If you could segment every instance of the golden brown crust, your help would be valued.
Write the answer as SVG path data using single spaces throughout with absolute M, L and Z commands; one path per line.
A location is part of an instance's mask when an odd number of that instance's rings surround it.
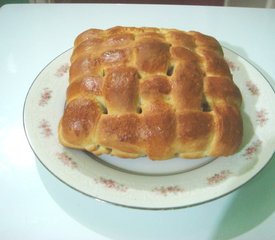
M 174 142 L 176 134 L 176 115 L 174 111 L 166 104 L 160 101 L 156 101 L 151 103 L 150 107 L 145 108 L 144 113 L 142 119 L 145 122 L 142 128 L 142 132 L 140 135 L 141 139 L 144 139 L 145 145 L 145 150 L 149 158 L 154 160 L 158 159 L 158 160 L 171 158 L 176 154 L 172 146 Z
M 214 115 L 215 120 L 214 121 L 216 130 L 214 134 L 212 145 L 213 145 L 210 151 L 209 155 L 217 156 L 224 155 L 229 155 L 236 151 L 239 147 L 241 143 L 243 132 L 242 123 L 241 117 L 239 109 L 234 106 L 232 106 L 225 104 L 220 104 L 214 108 L 215 116 Z
M 100 76 L 92 76 L 86 75 L 88 76 L 83 76 L 76 81 L 72 82 L 67 89 L 67 101 L 69 101 L 69 100 L 77 97 L 83 95 L 92 97 L 95 96 L 102 96 L 103 78 Z
M 243 131 L 242 120 L 239 108 L 242 100 L 241 94 L 238 88 L 234 83 L 228 66 L 223 57 L 223 51 L 217 40 L 212 37 L 196 32 L 187 32 L 171 29 L 120 27 L 115 27 L 107 30 L 91 29 L 80 34 L 75 40 L 74 49 L 71 59 L 69 86 L 67 90 L 67 96 L 66 107 L 58 129 L 60 142 L 66 146 L 86 150 L 98 155 L 105 153 L 122 157 L 133 158 L 147 155 L 150 159 L 167 159 L 176 156 L 188 158 L 198 158 L 206 156 L 226 156 L 235 153 L 241 144 Z
M 78 148 L 84 148 L 93 144 L 97 144 L 93 140 L 94 134 L 98 120 L 101 114 L 101 111 L 98 105 L 94 100 L 87 98 L 79 97 L 69 102 L 66 107 L 61 122 L 60 120 L 59 129 L 62 134 L 59 134 L 60 140 L 66 145 Z
M 176 107 L 176 111 L 179 112 L 189 109 L 191 110 L 193 109 L 200 110 L 201 106 L 202 97 L 203 83 L 203 79 L 202 74 L 199 67 L 196 65 L 187 64 L 187 66 L 179 64 L 174 71 L 174 73 L 171 79 L 172 91 L 171 96 Z
M 195 111 L 194 112 L 186 111 L 178 115 L 177 121 L 178 129 L 178 151 L 183 155 L 190 157 L 197 157 L 197 154 L 203 152 L 207 157 L 209 145 L 213 136 L 214 125 L 212 113 Z
M 139 130 L 141 126 L 141 119 L 135 114 L 126 114 L 118 116 L 116 115 L 111 115 L 103 115 L 100 119 L 97 129 L 97 137 L 98 143 L 108 148 L 112 149 L 116 149 L 123 152 L 138 153 L 142 152 L 139 146 L 141 144 L 141 140 L 139 136 Z
M 108 69 L 106 75 L 103 87 L 103 96 L 105 100 L 106 107 L 109 114 L 123 114 L 129 112 L 136 112 L 136 109 L 138 97 L 138 82 L 139 84 L 138 73 L 135 68 L 127 67 L 118 67 L 114 68 Z
M 161 41 L 161 40 L 144 37 L 143 41 L 138 42 L 136 48 L 136 64 L 138 69 L 142 72 L 150 73 L 152 74 L 157 73 L 161 73 L 166 72 L 166 71 L 168 67 L 170 52 L 169 54 L 169 44 L 166 43 Z

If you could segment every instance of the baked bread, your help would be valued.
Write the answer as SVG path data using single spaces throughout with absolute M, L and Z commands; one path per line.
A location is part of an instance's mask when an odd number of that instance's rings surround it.
M 136 158 L 144 155 L 154 160 L 168 159 L 176 156 L 186 158 L 199 158 L 207 156 L 225 156 L 233 154 L 238 150 L 242 140 L 243 129 L 240 108 L 242 99 L 240 91 L 234 83 L 228 66 L 224 58 L 222 49 L 217 40 L 212 37 L 193 31 L 187 32 L 171 29 L 120 27 L 114 27 L 107 30 L 91 29 L 82 33 L 76 38 L 71 59 L 66 105 L 63 116 L 59 124 L 58 134 L 60 142 L 65 146 L 73 148 L 86 150 L 97 155 L 105 153 L 127 158 Z

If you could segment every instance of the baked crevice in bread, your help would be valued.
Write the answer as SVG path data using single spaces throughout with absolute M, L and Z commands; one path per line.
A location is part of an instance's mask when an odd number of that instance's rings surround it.
M 79 149 L 83 149 L 98 155 L 105 153 L 127 158 L 136 158 L 142 156 L 147 156 L 153 160 L 167 159 L 177 156 L 185 158 L 199 158 L 207 156 L 225 156 L 233 154 L 238 150 L 242 140 L 243 129 L 240 108 L 242 99 L 240 91 L 234 83 L 228 66 L 224 58 L 222 49 L 217 40 L 212 37 L 196 32 L 187 32 L 171 29 L 120 27 L 115 27 L 107 30 L 91 29 L 80 34 L 75 41 L 71 62 L 65 111 L 60 121 L 58 130 L 60 142 L 65 146 Z

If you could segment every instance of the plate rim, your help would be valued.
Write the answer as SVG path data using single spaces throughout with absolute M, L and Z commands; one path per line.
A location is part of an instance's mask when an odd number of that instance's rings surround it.
M 29 135 L 28 130 L 26 126 L 26 106 L 28 98 L 33 87 L 39 77 L 45 70 L 50 65 L 57 59 L 66 53 L 72 50 L 72 47 L 59 54 L 48 63 L 42 69 L 36 76 L 32 82 L 26 94 L 23 106 L 23 126 L 26 138 L 34 154 L 41 164 L 54 176 L 61 182 L 68 186 L 72 189 L 86 196 L 94 199 L 97 201 L 106 203 L 114 205 L 133 209 L 152 210 L 170 210 L 186 208 L 195 206 L 199 205 L 216 200 L 230 194 L 245 185 L 261 173 L 271 161 L 275 154 L 275 149 L 270 157 L 260 169 L 258 169 L 256 173 L 241 184 L 236 187 L 231 189 L 231 190 L 224 193 L 215 197 L 210 198 L 206 200 L 198 202 L 192 204 L 188 204 L 179 206 L 163 207 L 157 207 L 137 206 L 120 203 L 101 198 L 98 196 L 94 196 L 83 191 L 72 185 L 64 180 L 60 177 L 46 165 L 38 155 L 37 151 L 34 148 Z M 222 49 L 223 48 L 239 57 L 246 62 L 257 71 L 268 84 L 274 95 L 275 95 L 275 91 L 272 85 L 261 70 L 256 66 L 252 62 L 235 51 L 229 48 L 222 45 Z

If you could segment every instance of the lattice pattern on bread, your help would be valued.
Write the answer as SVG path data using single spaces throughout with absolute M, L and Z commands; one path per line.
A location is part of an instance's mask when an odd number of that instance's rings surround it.
M 233 154 L 238 150 L 242 139 L 242 120 L 240 112 L 241 96 L 240 91 L 234 83 L 220 45 L 214 38 L 197 32 L 187 32 L 171 29 L 120 27 L 115 27 L 107 30 L 91 29 L 82 33 L 76 38 L 71 61 L 69 83 L 65 110 L 58 129 L 60 142 L 65 146 L 80 149 L 84 149 L 97 155 L 105 153 L 122 157 L 133 158 L 147 155 L 151 159 L 167 159 L 177 156 L 187 158 L 200 158 L 206 156 L 224 156 Z

